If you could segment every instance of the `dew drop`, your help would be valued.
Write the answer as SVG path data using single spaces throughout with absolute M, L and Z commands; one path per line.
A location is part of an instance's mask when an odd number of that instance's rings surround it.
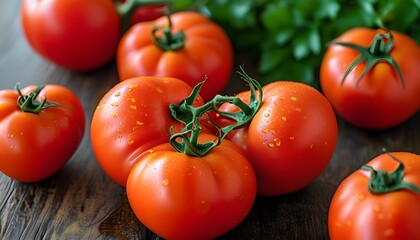
M 297 101 L 297 97 L 291 97 L 289 98 L 293 101 Z
M 133 105 L 132 105 L 129 107 L 133 110 L 137 110 L 137 106 Z
M 121 95 L 121 91 L 120 93 L 119 91 L 114 94 L 115 97 L 119 97 Z
M 117 113 L 116 111 L 113 115 L 113 118 L 117 118 L 119 115 L 118 111 Z
M 120 104 L 116 101 L 114 102 L 113 103 L 112 101 L 111 106 L 116 107 Z
M 283 116 L 280 118 L 284 121 L 286 121 L 288 119 L 284 116 Z
M 167 186 L 169 185 L 169 180 L 168 179 L 164 179 L 162 182 L 162 185 Z

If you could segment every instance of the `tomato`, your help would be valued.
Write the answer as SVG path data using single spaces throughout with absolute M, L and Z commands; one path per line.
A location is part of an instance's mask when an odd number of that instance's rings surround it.
M 345 179 L 339 186 L 331 201 L 328 218 L 328 223 L 329 233 L 331 240 L 362 239 L 402 239 L 409 240 L 420 239 L 420 229 L 418 226 L 418 217 L 420 213 L 420 155 L 406 152 L 394 152 L 380 155 L 368 162 L 367 166 L 354 172 Z
M 151 22 L 144 22 L 136 24 L 129 29 L 123 36 L 119 44 L 117 52 L 117 67 L 120 80 L 138 76 L 176 77 L 183 80 L 193 87 L 207 78 L 206 82 L 200 94 L 207 101 L 223 90 L 229 79 L 232 68 L 233 56 L 233 51 L 232 46 L 226 34 L 223 29 L 201 14 L 193 12 L 179 12 L 171 15 L 170 20 L 171 26 L 168 26 L 168 17 L 165 16 Z
M 333 154 L 337 142 L 338 130 L 336 118 L 333 110 L 325 97 L 315 89 L 302 83 L 283 81 L 277 81 L 263 87 L 263 100 L 260 108 L 248 126 L 232 131 L 227 137 L 244 150 L 256 173 L 258 188 L 258 194 L 268 196 L 286 194 L 301 189 L 315 179 L 327 166 Z M 237 108 L 230 104 L 223 104 L 219 110 L 229 112 L 235 112 Z M 244 100 L 249 98 L 249 90 L 236 95 Z M 216 119 L 223 126 L 224 118 Z
M 82 104 L 77 96 L 67 88 L 57 85 L 47 85 L 44 87 L 29 86 L 19 91 L 22 95 L 16 90 L 0 90 L 0 171 L 12 178 L 24 182 L 33 182 L 42 180 L 50 176 L 55 173 L 66 164 L 78 147 L 83 137 L 85 129 L 85 116 Z
M 169 109 L 169 104 L 174 103 L 178 103 L 190 94 L 192 88 L 188 84 L 181 80 L 173 78 L 143 77 L 137 77 L 118 83 L 103 96 L 94 113 L 91 124 L 91 137 L 92 145 L 96 158 L 109 177 L 125 187 L 127 179 L 132 167 L 138 160 L 143 152 L 155 146 L 169 141 L 169 127 L 174 125 L 174 130 L 182 129 L 183 125 L 172 118 Z M 203 100 L 199 97 L 196 104 L 202 104 Z
M 89 71 L 98 68 L 112 60 L 115 55 L 119 39 L 120 39 L 121 24 L 119 15 L 112 1 L 108 0 L 46 0 L 42 1 L 36 0 L 23 0 L 21 10 L 21 19 L 22 25 L 26 38 L 35 51 L 50 61 L 61 66 L 72 70 L 81 71 Z
M 158 4 L 154 5 L 149 5 L 141 7 L 140 7 L 134 11 L 133 15 L 131 16 L 131 20 L 130 24 L 133 25 L 139 22 L 143 22 L 155 20 L 160 17 L 164 15 L 166 6 L 168 5 L 162 4 Z
M 383 129 L 395 126 L 406 120 L 417 112 L 420 106 L 420 79 L 417 68 L 420 64 L 420 48 L 413 39 L 401 33 L 394 31 L 388 32 L 381 30 L 376 31 L 371 29 L 361 28 L 354 28 L 344 33 L 332 42 L 327 50 L 323 59 L 320 71 L 320 81 L 323 92 L 339 115 L 350 123 L 362 128 L 371 129 Z M 364 49 L 359 51 L 347 45 L 352 44 L 360 46 Z M 360 62 L 351 67 L 357 58 Z M 369 58 L 369 65 L 365 62 Z M 362 74 L 365 69 L 367 74 Z M 347 75 L 346 70 L 350 70 Z
M 147 154 L 134 165 L 127 182 L 127 194 L 129 202 L 138 219 L 147 227 L 158 235 L 166 239 L 213 239 L 229 231 L 241 222 L 249 212 L 253 204 L 256 194 L 256 179 L 253 169 L 241 152 L 233 143 L 227 140 L 222 140 L 221 144 L 212 149 L 202 157 L 190 156 L 176 151 L 169 143 L 163 144 L 149 150 Z M 200 134 L 199 142 L 212 141 L 217 137 L 209 134 Z

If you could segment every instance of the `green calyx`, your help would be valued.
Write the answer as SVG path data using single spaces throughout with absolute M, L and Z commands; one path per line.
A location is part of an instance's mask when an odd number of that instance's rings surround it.
M 179 152 L 198 157 L 202 157 L 214 147 L 220 144 L 223 138 L 232 130 L 242 127 L 252 119 L 259 109 L 262 102 L 262 96 L 263 94 L 261 86 L 258 81 L 248 76 L 241 67 L 241 72 L 238 72 L 241 76 L 250 86 L 250 102 L 247 104 L 237 97 L 233 97 L 217 95 L 210 101 L 200 106 L 196 107 L 192 106 L 194 102 L 197 98 L 200 90 L 204 82 L 199 83 L 193 90 L 191 94 L 178 105 L 176 104 L 171 104 L 170 109 L 172 116 L 178 121 L 185 125 L 181 132 L 177 133 L 173 133 L 172 127 L 170 130 L 171 135 L 170 140 L 171 145 Z M 234 120 L 234 124 L 222 127 L 211 121 L 210 117 L 208 118 L 210 123 L 218 130 L 217 140 L 204 143 L 198 143 L 198 137 L 201 132 L 200 120 L 203 115 L 204 114 L 208 115 L 211 110 L 229 119 Z M 231 113 L 219 111 L 219 107 L 225 103 L 233 104 L 238 107 L 239 111 Z
M 176 33 L 172 33 L 172 23 L 170 15 L 167 15 L 168 22 L 168 26 L 166 27 L 157 26 L 153 28 L 152 33 L 152 37 L 154 44 L 160 48 L 165 51 L 175 51 L 180 49 L 184 47 L 185 43 L 185 35 L 184 31 L 180 31 Z M 159 32 L 159 31 L 163 32 L 161 37 L 157 36 L 157 32 Z
M 420 188 L 412 183 L 406 182 L 403 180 L 405 167 L 403 163 L 397 158 L 393 154 L 387 153 L 391 158 L 399 162 L 398 168 L 394 171 L 390 173 L 384 170 L 377 171 L 370 166 L 365 165 L 361 168 L 371 172 L 371 176 L 368 185 L 368 189 L 370 193 L 377 194 L 382 194 L 396 191 L 406 189 L 414 192 L 420 195 Z
M 19 85 L 15 85 L 17 86 L 15 87 L 18 92 L 19 96 L 17 100 L 17 103 L 21 110 L 25 112 L 29 112 L 37 114 L 43 110 L 52 107 L 62 106 L 56 102 L 50 101 L 45 98 L 41 101 L 37 100 L 38 97 L 41 91 L 45 86 L 44 85 L 38 86 L 35 90 L 31 92 L 27 95 L 23 95 L 19 88 Z
M 342 79 L 341 84 L 343 84 L 348 74 L 360 63 L 365 62 L 366 66 L 360 77 L 356 80 L 356 85 L 358 85 L 360 81 L 376 64 L 380 62 L 384 62 L 390 64 L 397 73 L 403 87 L 405 88 L 405 82 L 401 72 L 401 70 L 397 63 L 390 55 L 390 53 L 394 45 L 394 38 L 391 32 L 389 31 L 384 34 L 376 34 L 371 45 L 367 48 L 362 46 L 350 43 L 338 42 L 334 41 L 330 43 L 346 47 L 351 48 L 360 52 L 360 56 L 354 61 L 346 71 Z
M 131 18 L 133 14 L 138 8 L 146 6 L 164 4 L 169 4 L 173 3 L 173 0 L 126 0 L 122 3 L 118 0 L 117 0 L 113 2 L 115 2 L 116 7 L 121 19 L 121 32 L 124 33 L 129 29 L 130 25 Z

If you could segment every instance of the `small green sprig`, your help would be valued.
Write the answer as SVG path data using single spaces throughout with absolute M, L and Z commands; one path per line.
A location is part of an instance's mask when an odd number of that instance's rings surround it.
M 210 101 L 198 107 L 194 107 L 193 104 L 197 98 L 204 81 L 195 86 L 191 94 L 179 104 L 171 104 L 170 109 L 172 116 L 178 121 L 185 125 L 181 132 L 174 134 L 172 127 L 170 130 L 171 135 L 170 142 L 177 151 L 193 156 L 202 157 L 214 147 L 220 144 L 222 140 L 230 131 L 244 126 L 252 119 L 259 109 L 262 102 L 262 96 L 263 94 L 261 86 L 258 81 L 248 76 L 241 67 L 240 76 L 250 85 L 250 102 L 247 104 L 238 97 L 233 97 L 217 95 Z M 218 131 L 217 140 L 204 143 L 198 143 L 198 138 L 202 129 L 200 123 L 203 114 L 209 114 L 210 111 L 214 111 L 224 117 L 234 120 L 233 124 L 222 127 L 218 125 L 210 120 L 209 121 Z M 239 110 L 235 112 L 223 112 L 218 109 L 224 103 L 234 104 Z

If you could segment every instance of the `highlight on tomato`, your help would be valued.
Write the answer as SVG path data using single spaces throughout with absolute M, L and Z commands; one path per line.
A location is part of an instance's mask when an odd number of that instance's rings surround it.
M 314 88 L 302 83 L 286 81 L 277 81 L 262 87 L 264 93 L 261 108 L 247 126 L 230 132 L 227 138 L 242 148 L 256 173 L 258 186 L 257 190 L 259 195 L 272 196 L 285 194 L 299 190 L 306 186 L 321 174 L 333 156 L 338 136 L 338 127 L 334 111 L 325 97 Z M 219 110 L 225 112 L 236 112 L 238 108 L 230 104 L 223 104 Z M 235 95 L 245 101 L 249 97 L 249 90 Z M 217 117 L 215 121 L 223 125 L 227 120 L 223 117 Z
M 85 128 L 85 116 L 83 106 L 76 94 L 62 86 L 49 84 L 40 86 L 29 86 L 22 89 L 17 85 L 16 90 L 0 90 L 0 171 L 11 178 L 23 182 L 34 182 L 42 180 L 51 176 L 63 167 L 72 156 L 79 146 L 84 134 Z
M 185 127 L 177 132 L 172 127 L 170 141 L 149 149 L 133 167 L 128 179 L 126 188 L 129 202 L 135 214 L 142 223 L 157 235 L 166 239 L 213 239 L 229 231 L 239 224 L 247 215 L 251 209 L 256 196 L 256 177 L 251 165 L 238 147 L 233 143 L 224 139 L 230 130 L 241 127 L 251 120 L 259 108 L 261 101 L 261 89 L 258 82 L 243 74 L 244 79 L 250 84 L 252 94 L 247 104 L 238 98 L 218 95 L 204 104 L 196 107 L 192 106 L 203 83 L 196 86 L 189 97 L 178 104 L 170 104 L 171 115 Z M 219 134 L 215 135 L 201 132 L 201 120 L 203 115 L 215 110 L 225 102 L 232 103 L 241 110 L 236 113 L 220 113 L 234 120 L 232 125 L 221 127 L 215 124 Z
M 368 162 L 365 166 L 349 175 L 338 187 L 331 201 L 328 218 L 328 223 L 329 235 L 331 240 L 387 239 L 393 239 L 397 240 L 401 239 L 410 240 L 420 239 L 420 229 L 418 225 L 418 217 L 420 213 L 420 155 L 408 152 L 389 152 L 380 155 Z
M 131 27 L 122 37 L 117 50 L 117 68 L 119 77 L 121 81 L 134 77 L 141 76 L 172 77 L 184 80 L 193 87 L 205 79 L 206 83 L 203 87 L 200 94 L 205 100 L 209 100 L 222 91 L 226 85 L 230 77 L 233 61 L 233 48 L 227 35 L 222 28 L 203 15 L 195 12 L 179 12 L 159 18 L 154 21 L 137 23 Z
M 420 106 L 420 76 L 417 71 L 420 63 L 420 48 L 412 38 L 399 32 L 380 29 L 376 30 L 364 28 L 352 28 L 331 42 L 324 56 L 320 71 L 320 82 L 322 90 L 338 114 L 350 123 L 358 127 L 369 129 L 384 129 L 396 126 L 407 120 L 419 110 Z

